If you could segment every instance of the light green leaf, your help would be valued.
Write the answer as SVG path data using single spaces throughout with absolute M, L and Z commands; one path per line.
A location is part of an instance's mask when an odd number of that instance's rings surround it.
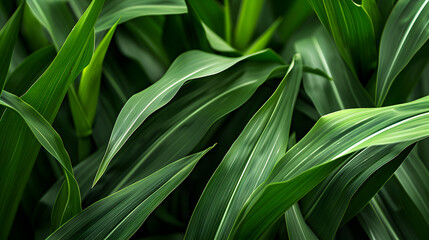
M 12 56 L 15 43 L 17 40 L 18 35 L 21 24 L 22 17 L 23 11 L 23 7 L 21 4 L 13 15 L 3 27 L 0 31 L 0 53 L 1 51 L 0 58 L 0 96 L 1 96 L 6 80 Z
M 280 24 L 283 20 L 282 18 L 278 18 L 275 22 L 273 22 L 271 26 L 252 43 L 248 49 L 247 49 L 245 54 L 249 54 L 254 53 L 266 48 L 271 39 L 276 31 Z
M 206 150 L 192 155 L 172 163 L 162 169 L 139 181 L 95 203 L 84 210 L 48 237 L 50 239 L 129 239 L 138 229 L 155 208 L 189 175 L 197 163 L 211 148 Z
M 163 77 L 153 85 L 139 93 L 136 94 L 129 99 L 121 111 L 117 119 L 114 127 L 104 156 L 94 181 L 94 186 L 106 170 L 108 165 L 112 159 L 133 133 L 145 120 L 148 116 L 169 102 L 176 94 L 184 83 L 190 80 L 217 74 L 245 59 L 265 59 L 273 58 L 273 53 L 265 51 L 251 55 L 235 58 L 224 57 L 197 51 L 189 51 L 178 57 Z
M 236 47 L 240 50 L 246 49 L 252 37 L 257 25 L 260 13 L 262 9 L 264 2 L 263 0 L 242 0 L 241 5 L 240 12 L 238 18 L 234 36 L 235 47 Z
M 279 158 L 285 153 L 289 136 L 289 131 L 294 105 L 298 92 L 302 75 L 302 64 L 301 57 L 297 55 L 289 68 L 285 77 L 275 92 L 259 111 L 254 115 L 241 134 L 233 144 L 206 187 L 194 211 L 184 239 L 199 239 L 203 238 L 216 239 L 227 239 L 235 220 L 244 204 L 255 188 L 264 181 Z
M 187 13 L 187 9 L 186 4 L 184 0 L 110 0 L 112 1 L 107 1 L 105 6 L 102 11 L 96 25 L 96 32 L 103 30 L 111 28 L 115 23 L 120 18 L 119 24 L 141 16 L 158 15 L 178 14 L 182 14 Z
M 119 19 L 115 25 L 111 28 L 98 46 L 88 66 L 83 70 L 81 79 L 79 84 L 78 97 L 80 103 L 84 111 L 87 120 L 90 126 L 93 124 L 95 117 L 97 107 L 100 88 L 102 70 L 104 58 L 106 54 L 112 38 L 119 22 Z
M 428 136 L 429 112 L 429 96 L 409 103 L 382 108 L 366 109 L 352 109 L 336 112 L 322 117 L 305 137 L 287 152 L 285 156 L 277 163 L 270 176 L 252 195 L 247 202 L 235 224 L 234 230 L 230 237 L 240 239 L 255 239 L 281 216 L 284 212 L 324 179 L 335 169 L 344 162 L 346 155 L 370 146 L 390 144 L 411 141 L 416 141 Z
M 382 105 L 391 86 L 396 77 L 409 62 L 416 53 L 429 38 L 429 0 L 413 1 L 415 0 L 400 0 L 395 6 L 388 19 L 381 38 L 379 60 L 379 67 L 377 72 L 376 99 L 377 107 Z

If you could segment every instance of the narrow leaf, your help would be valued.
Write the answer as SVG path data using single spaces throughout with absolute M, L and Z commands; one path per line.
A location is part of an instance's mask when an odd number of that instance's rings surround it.
M 415 0 L 400 0 L 395 6 L 388 19 L 381 38 L 379 60 L 379 66 L 377 74 L 376 95 L 376 101 L 378 106 L 382 105 L 393 82 L 397 76 L 417 52 L 429 38 L 429 0 L 413 1 Z
M 263 52 L 236 58 L 231 58 L 219 56 L 198 51 L 189 51 L 178 57 L 163 77 L 153 85 L 141 92 L 136 94 L 129 99 L 121 111 L 117 119 L 114 127 L 104 156 L 94 181 L 94 186 L 106 170 L 108 165 L 112 159 L 133 133 L 145 120 L 151 114 L 169 102 L 176 94 L 184 83 L 190 80 L 216 74 L 225 70 L 243 60 L 253 58 L 253 59 L 266 58 L 268 55 Z
M 15 43 L 17 40 L 18 35 L 21 23 L 23 11 L 23 7 L 21 4 L 16 11 L 0 31 L 0 53 L 1 51 L 0 58 L 0 97 L 5 86 L 6 78 L 11 60 Z
M 171 164 L 143 179 L 95 203 L 87 208 L 52 234 L 47 239 L 129 239 L 138 229 L 155 208 L 188 176 L 196 164 L 211 148 L 184 158 Z
M 237 221 L 231 237 L 242 239 L 255 239 L 281 216 L 284 212 L 324 179 L 335 169 L 344 162 L 346 155 L 369 146 L 388 144 L 419 140 L 429 135 L 427 127 L 429 116 L 429 98 L 425 97 L 409 103 L 384 108 L 364 109 L 352 109 L 336 112 L 322 117 L 305 137 L 287 152 L 285 156 L 278 162 L 266 182 L 257 189 L 248 200 Z
M 244 204 L 255 188 L 264 181 L 277 161 L 286 151 L 293 109 L 300 85 L 302 74 L 302 66 L 301 57 L 296 55 L 285 77 L 273 95 L 253 117 L 241 134 L 231 147 L 206 187 L 194 211 L 184 239 L 199 239 L 203 238 L 216 239 L 227 239 L 235 220 Z

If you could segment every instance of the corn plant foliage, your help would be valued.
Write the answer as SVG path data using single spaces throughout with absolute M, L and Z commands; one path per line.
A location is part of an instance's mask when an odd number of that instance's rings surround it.
M 18 0 L 0 2 L 0 239 L 360 239 L 426 239 L 429 234 L 429 154 L 428 150 L 429 122 L 429 42 L 429 0 L 306 0 L 252 0 Z

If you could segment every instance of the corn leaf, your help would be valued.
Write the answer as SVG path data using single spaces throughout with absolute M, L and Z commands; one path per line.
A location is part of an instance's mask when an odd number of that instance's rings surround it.
M 108 165 L 112 159 L 133 133 L 144 121 L 148 116 L 169 102 L 176 94 L 182 85 L 189 80 L 199 78 L 216 74 L 225 70 L 245 59 L 260 59 L 273 58 L 272 55 L 263 52 L 236 58 L 223 57 L 198 51 L 190 51 L 177 58 L 163 77 L 153 85 L 141 92 L 136 94 L 129 99 L 121 111 L 117 119 L 114 127 L 104 156 L 94 181 L 94 186 L 106 170 Z
M 8 77 L 6 81 L 6 84 L 4 89 L 14 94 L 19 96 L 25 93 L 38 78 L 47 68 L 55 57 L 56 53 L 54 46 L 50 45 L 39 50 L 35 52 L 26 58 Z
M 346 155 L 369 146 L 388 144 L 410 141 L 417 141 L 429 135 L 425 129 L 428 116 L 429 98 L 425 97 L 409 103 L 384 108 L 368 109 L 353 109 L 336 112 L 322 117 L 305 137 L 287 152 L 285 156 L 277 163 L 270 176 L 250 197 L 242 211 L 237 221 L 230 237 L 240 239 L 244 238 L 253 239 L 258 237 L 264 230 L 270 226 L 291 206 L 325 178 L 336 168 L 344 162 Z
M 346 218 L 348 220 L 361 210 L 376 193 L 387 181 L 408 155 L 412 148 L 405 151 L 403 150 L 410 144 L 406 142 L 404 143 L 366 148 L 355 155 L 330 178 L 325 181 L 322 186 L 318 188 L 316 194 L 308 194 L 303 200 L 304 211 L 307 222 L 321 239 L 332 239 L 345 216 L 347 210 L 352 212 Z M 362 189 L 367 181 L 371 181 L 363 191 Z M 359 191 L 369 195 L 359 196 Z M 393 163 L 393 167 L 388 166 Z M 377 177 L 377 171 L 379 176 Z
M 293 108 L 298 92 L 302 75 L 302 63 L 299 54 L 291 64 L 285 77 L 274 94 L 254 116 L 231 147 L 206 187 L 195 209 L 188 227 L 185 239 L 198 239 L 202 238 L 219 239 L 227 238 L 233 226 L 234 222 L 245 202 L 255 188 L 265 180 L 276 162 L 286 151 Z
M 103 30 L 111 28 L 119 18 L 119 23 L 122 23 L 138 17 L 152 15 L 157 15 L 180 14 L 187 13 L 187 8 L 184 0 L 114 0 L 110 1 L 107 1 L 105 6 L 102 11 L 96 25 L 96 32 Z
M 386 23 L 380 45 L 379 66 L 377 73 L 376 96 L 376 102 L 378 106 L 382 105 L 393 82 L 397 76 L 417 52 L 429 38 L 429 0 L 418 1 L 404 0 L 400 0 L 395 6 Z
M 65 177 L 65 181 L 56 201 L 52 213 L 52 222 L 55 229 L 77 214 L 81 211 L 81 204 L 79 187 L 74 177 L 70 158 L 59 135 L 52 127 L 47 120 L 42 117 L 35 109 L 14 95 L 5 91 L 0 98 L 0 104 L 12 109 L 18 113 L 23 119 L 39 142 L 60 164 L 64 172 Z
M 395 240 L 401 237 L 390 223 L 391 219 L 387 216 L 383 206 L 377 199 L 372 199 L 368 205 L 360 214 L 358 218 L 367 234 L 371 240 L 382 239 L 390 239 Z
M 371 100 L 368 94 L 356 76 L 350 71 L 338 52 L 334 43 L 324 29 L 318 28 L 315 32 L 300 39 L 295 42 L 295 47 L 296 51 L 302 54 L 304 63 L 309 66 L 319 69 L 325 72 L 332 80 L 310 73 L 305 73 L 303 82 L 304 88 L 306 92 L 312 101 L 320 115 L 324 115 L 336 111 L 349 108 L 360 107 L 370 107 L 374 105 Z
M 0 59 L 0 97 L 6 82 L 6 77 L 8 73 L 9 67 L 11 60 L 15 43 L 17 39 L 21 22 L 23 11 L 23 6 L 21 5 L 14 14 L 3 27 L 0 31 L 0 50 L 1 54 Z
M 93 42 L 88 42 L 92 37 L 95 22 L 103 4 L 104 0 L 95 0 L 84 14 L 68 37 L 65 43 L 52 63 L 44 73 L 22 97 L 22 100 L 29 104 L 34 108 L 50 123 L 53 121 L 70 84 L 89 62 L 92 55 Z M 0 192 L 2 197 L 0 200 L 0 215 L 4 218 L 4 223 L 0 227 L 0 238 L 5 238 L 7 236 L 20 200 L 35 160 L 37 154 L 40 148 L 40 144 L 27 127 L 25 123 L 18 115 L 13 112 L 6 110 L 1 119 L 0 124 L 0 139 L 4 140 L 6 144 L 1 144 L 0 149 L 0 154 L 3 158 L 0 162 Z M 20 151 L 15 151 L 15 149 L 20 149 Z
M 211 148 L 184 158 L 170 164 L 162 169 L 139 181 L 95 203 L 87 208 L 48 237 L 48 239 L 128 239 L 143 223 L 150 214 L 191 172 L 197 163 Z
M 317 237 L 311 229 L 307 224 L 301 212 L 300 208 L 298 204 L 294 204 L 285 214 L 285 216 L 288 234 L 289 239 L 294 240 L 314 240 L 318 239 Z
M 323 24 L 333 37 L 343 58 L 352 71 L 361 75 L 367 75 L 369 70 L 374 67 L 376 60 L 376 50 L 375 37 L 373 25 L 370 17 L 361 4 L 360 6 L 352 0 L 342 0 L 338 1 L 322 0 L 308 0 L 308 1 L 315 11 Z
M 245 103 L 261 84 L 268 79 L 284 72 L 286 68 L 275 58 L 262 61 L 243 61 L 223 72 L 212 76 L 194 80 L 185 85 L 173 101 L 150 117 L 139 129 L 111 163 L 112 172 L 107 171 L 106 181 L 101 180 L 102 192 L 110 192 L 115 191 L 135 182 L 152 173 L 178 158 L 185 156 L 192 151 L 214 123 L 219 119 Z

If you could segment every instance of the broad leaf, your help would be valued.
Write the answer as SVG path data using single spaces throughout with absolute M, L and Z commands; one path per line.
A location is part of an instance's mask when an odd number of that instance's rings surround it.
M 310 194 L 305 197 L 301 206 L 305 205 L 305 210 L 304 212 L 306 220 L 318 236 L 323 239 L 332 239 L 346 214 L 347 207 L 355 209 L 352 214 L 356 214 L 356 211 L 360 211 L 366 204 L 387 181 L 391 177 L 394 172 L 405 159 L 411 150 L 411 148 L 401 153 L 410 143 L 405 142 L 399 144 L 371 147 L 363 150 L 356 154 L 330 178 L 326 181 L 316 190 L 316 194 Z M 390 162 L 394 165 L 390 171 L 384 171 L 380 177 L 376 178 L 376 171 L 382 171 L 385 165 L 389 166 Z M 369 186 L 363 190 L 361 189 L 367 181 L 371 181 Z M 357 197 L 359 191 L 363 192 L 371 196 L 361 196 Z M 351 207 L 350 205 L 353 197 L 360 198 L 353 201 L 355 201 Z M 349 219 L 354 215 L 346 217 Z M 367 188 L 373 188 L 374 190 L 369 189 Z

